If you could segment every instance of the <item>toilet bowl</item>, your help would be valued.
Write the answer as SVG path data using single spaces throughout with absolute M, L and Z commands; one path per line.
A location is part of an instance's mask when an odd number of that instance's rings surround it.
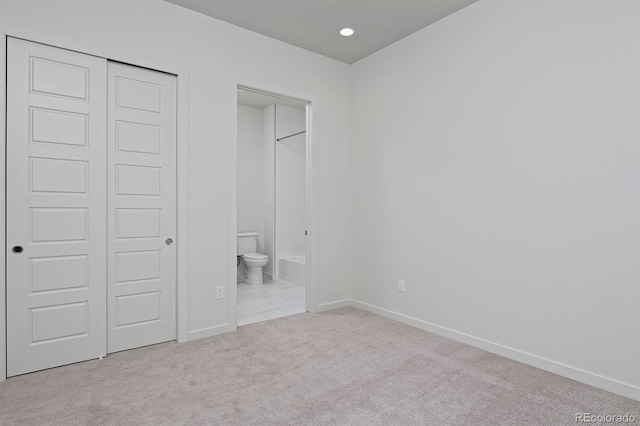
M 263 283 L 262 267 L 266 265 L 268 261 L 268 256 L 262 254 L 256 253 L 249 253 L 242 256 L 243 259 L 247 268 L 247 283 L 251 285 L 259 284 Z
M 237 253 L 244 261 L 247 271 L 247 276 L 246 283 L 251 284 L 263 284 L 262 267 L 268 263 L 268 256 L 256 252 L 258 248 L 258 234 L 255 232 L 243 232 L 237 234 Z

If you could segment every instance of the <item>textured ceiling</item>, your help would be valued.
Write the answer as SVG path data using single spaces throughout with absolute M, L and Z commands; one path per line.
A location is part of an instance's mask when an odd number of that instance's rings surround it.
M 371 54 L 418 30 L 435 22 L 478 0 L 164 0 L 169 2 L 311 51 L 350 64 Z M 339 35 L 338 30 L 346 25 L 357 29 L 354 36 L 346 38 Z

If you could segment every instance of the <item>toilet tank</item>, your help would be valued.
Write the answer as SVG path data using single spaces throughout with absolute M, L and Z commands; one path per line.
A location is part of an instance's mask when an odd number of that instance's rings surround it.
M 237 255 L 243 255 L 249 253 L 257 253 L 257 240 L 258 236 L 257 232 L 243 232 L 237 234 Z

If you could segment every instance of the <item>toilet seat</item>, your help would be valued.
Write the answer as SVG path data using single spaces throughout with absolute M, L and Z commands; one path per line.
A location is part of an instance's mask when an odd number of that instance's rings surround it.
M 251 260 L 263 260 L 268 259 L 268 256 L 263 254 L 255 253 L 249 253 L 243 255 L 243 258 Z

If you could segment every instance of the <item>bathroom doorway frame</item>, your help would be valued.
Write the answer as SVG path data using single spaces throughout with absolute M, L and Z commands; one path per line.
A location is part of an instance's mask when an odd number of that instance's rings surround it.
M 307 154 L 306 175 L 307 207 L 307 248 L 306 271 L 307 276 L 306 301 L 306 311 L 314 313 L 319 311 L 319 270 L 318 266 L 319 252 L 319 228 L 318 224 L 319 210 L 319 139 L 318 124 L 319 106 L 318 97 L 314 94 L 269 83 L 231 75 L 229 89 L 230 97 L 229 162 L 229 268 L 228 292 L 229 314 L 229 325 L 233 330 L 237 330 L 237 195 L 237 145 L 238 89 L 242 88 L 267 95 L 301 102 L 306 104 L 306 147 Z

